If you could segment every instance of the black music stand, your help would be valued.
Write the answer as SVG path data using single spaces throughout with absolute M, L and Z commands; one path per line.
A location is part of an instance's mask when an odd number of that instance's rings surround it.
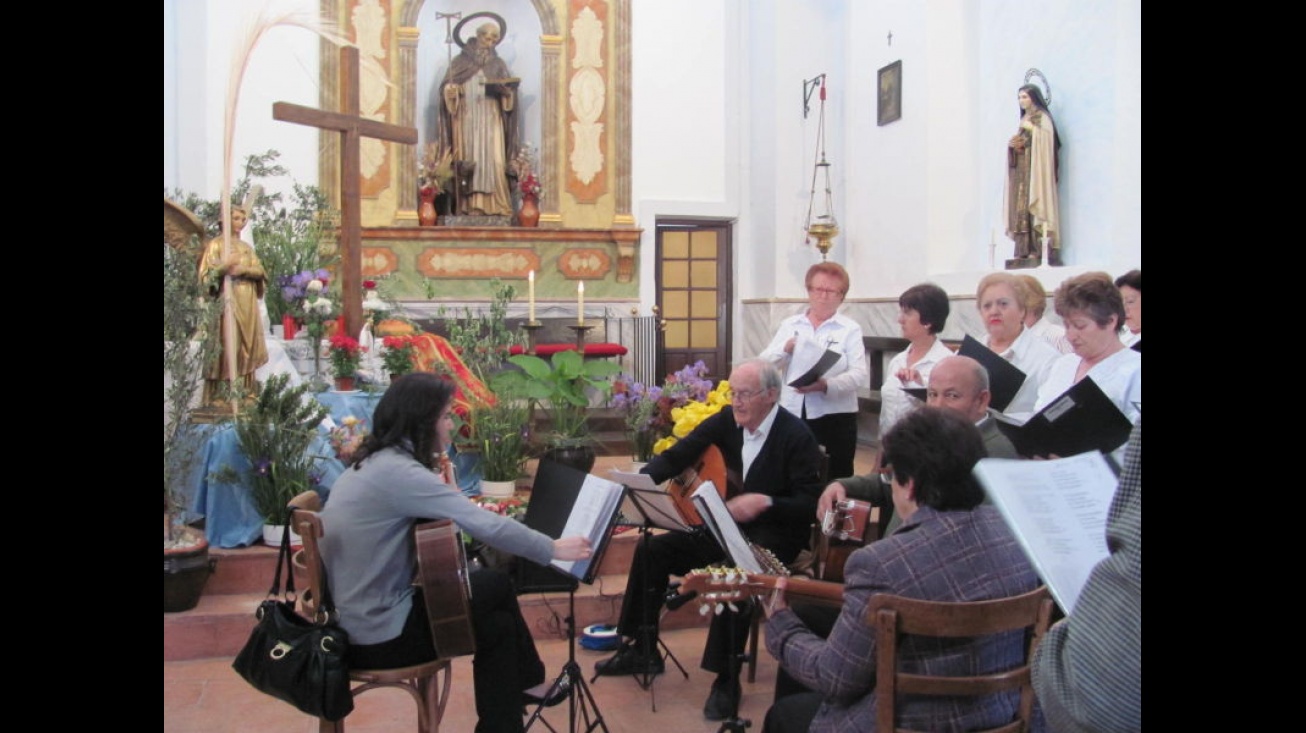
M 541 714 L 545 707 L 555 703 L 555 699 L 565 695 L 568 701 L 568 731 L 575 733 L 582 731 L 588 733 L 598 728 L 608 733 L 608 729 L 592 692 L 586 682 L 576 659 L 575 592 L 578 586 L 578 581 L 550 568 L 551 572 L 559 576 L 558 583 L 568 583 L 568 614 L 565 619 L 568 644 L 568 660 L 545 694 L 535 704 L 535 708 L 524 727 L 524 731 L 529 731 L 535 722 L 539 721 L 552 733 L 558 732 Z
M 568 660 L 546 693 L 539 700 L 525 726 L 527 730 L 538 720 L 555 733 L 556 729 L 541 717 L 542 710 L 562 695 L 568 697 L 569 715 L 569 732 L 592 731 L 597 728 L 608 731 L 593 695 L 584 679 L 576 659 L 575 593 L 580 581 L 592 584 L 617 516 L 623 489 L 618 485 L 555 462 L 543 460 L 537 470 L 530 503 L 524 521 L 526 525 L 554 538 L 562 537 L 569 523 L 576 503 L 610 499 L 610 512 L 600 511 L 595 521 L 585 528 L 585 534 L 592 539 L 592 555 L 588 560 L 572 563 L 567 571 L 551 565 L 544 566 L 519 558 L 516 580 L 518 594 L 529 592 L 567 591 L 569 600 L 568 614 L 565 620 L 569 653 Z M 586 485 L 591 486 L 592 493 L 585 495 Z M 592 484 L 590 479 L 595 479 L 600 484 Z
M 670 495 L 661 489 L 644 489 L 627 486 L 623 512 L 635 515 L 641 521 L 627 525 L 639 528 L 641 538 L 644 578 L 651 582 L 649 541 L 653 527 L 675 531 L 691 532 L 695 529 L 684 523 L 675 507 Z M 646 659 L 659 655 L 664 662 L 671 661 L 687 680 L 688 673 L 658 634 L 658 620 L 648 618 L 648 604 L 646 598 L 641 598 L 641 611 L 643 615 L 637 636 L 637 643 L 641 656 Z M 649 668 L 633 675 L 641 688 L 650 691 L 652 712 L 656 712 L 656 696 L 652 689 L 657 673 Z M 596 671 L 590 682 L 596 681 L 599 675 Z

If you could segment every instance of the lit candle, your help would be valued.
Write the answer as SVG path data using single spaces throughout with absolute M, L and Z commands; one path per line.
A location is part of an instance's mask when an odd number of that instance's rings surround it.
M 532 269 L 528 274 L 529 309 L 528 319 L 530 323 L 534 323 L 536 319 L 535 300 L 535 274 Z
M 578 325 L 584 325 L 584 284 L 582 280 L 581 282 L 578 282 L 577 292 L 578 296 Z

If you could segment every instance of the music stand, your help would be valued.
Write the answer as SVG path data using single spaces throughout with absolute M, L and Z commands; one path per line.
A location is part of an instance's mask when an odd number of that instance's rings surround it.
M 627 485 L 623 514 L 633 515 L 641 521 L 629 524 L 639 529 L 641 536 L 643 567 L 643 578 L 651 582 L 649 541 L 653 528 L 690 532 L 695 530 L 684 522 L 675 506 L 671 496 L 663 490 L 640 488 Z M 661 657 L 664 663 L 669 659 L 687 680 L 688 673 L 658 634 L 657 619 L 649 618 L 647 598 L 641 597 L 641 623 L 637 636 L 637 644 L 642 658 L 648 659 L 656 655 Z M 650 669 L 646 669 L 633 675 L 641 688 L 650 692 L 651 710 L 656 713 L 656 697 L 652 687 L 657 673 Z M 596 671 L 590 682 L 596 681 L 599 675 Z M 647 595 L 647 588 L 642 592 Z
M 568 661 L 545 695 L 541 698 L 526 725 L 527 730 L 538 719 L 551 731 L 557 732 L 540 714 L 553 698 L 566 694 L 569 702 L 569 732 L 592 731 L 596 728 L 608 731 L 593 695 L 586 683 L 576 661 L 575 592 L 580 581 L 592 583 L 596 574 L 617 516 L 624 490 L 620 485 L 545 459 L 537 470 L 530 503 L 523 521 L 526 525 L 554 538 L 581 534 L 591 539 L 592 554 L 588 560 L 542 566 L 522 558 L 518 563 L 517 593 L 565 590 L 569 598 L 568 614 L 565 620 L 569 652 Z M 581 717 L 586 727 L 580 728 Z
M 556 729 L 540 714 L 557 696 L 564 695 L 568 698 L 568 731 L 575 733 L 582 730 L 586 733 L 599 728 L 608 733 L 608 729 L 598 708 L 596 700 L 585 680 L 576 659 L 575 592 L 578 586 L 577 579 L 565 577 L 559 570 L 546 569 L 559 576 L 559 583 L 565 582 L 569 585 L 568 592 L 569 606 L 565 622 L 568 644 L 568 659 L 560 673 L 536 704 L 534 710 L 524 726 L 524 731 L 528 731 L 538 719 L 550 732 L 557 733 Z M 584 728 L 579 727 L 583 718 Z

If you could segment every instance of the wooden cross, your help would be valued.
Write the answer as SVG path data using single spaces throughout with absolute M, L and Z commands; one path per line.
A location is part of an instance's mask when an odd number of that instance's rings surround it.
M 357 339 L 362 327 L 360 143 L 362 136 L 415 145 L 418 139 L 417 128 L 399 126 L 360 117 L 359 60 L 357 47 L 349 46 L 340 48 L 340 102 L 344 109 L 340 112 L 326 111 L 283 102 L 273 104 L 273 119 L 341 132 L 342 136 L 341 150 L 342 156 L 340 190 L 341 295 L 346 332 Z

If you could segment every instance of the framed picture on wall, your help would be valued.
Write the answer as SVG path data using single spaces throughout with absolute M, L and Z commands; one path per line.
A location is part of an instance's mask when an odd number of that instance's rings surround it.
M 901 118 L 901 101 L 902 63 L 900 59 L 878 70 L 878 126 L 883 126 Z

